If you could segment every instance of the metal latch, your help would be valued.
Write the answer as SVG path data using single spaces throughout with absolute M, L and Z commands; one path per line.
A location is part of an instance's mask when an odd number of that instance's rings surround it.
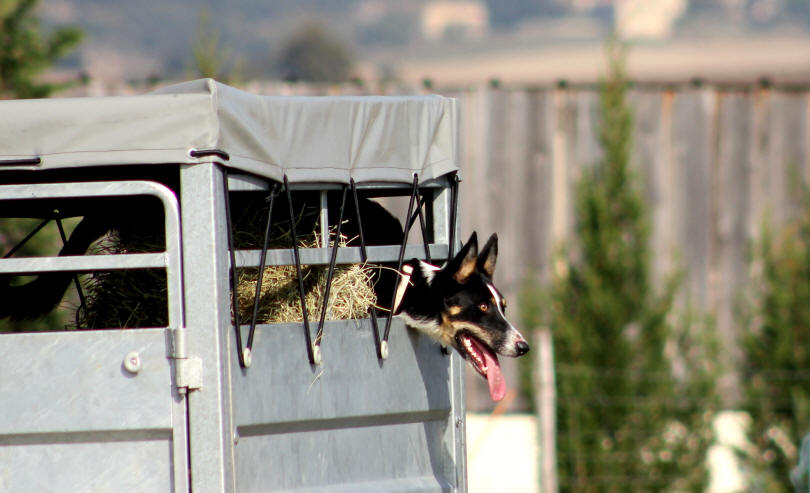
M 170 348 L 170 358 L 175 359 L 175 379 L 179 394 L 183 394 L 191 390 L 198 390 L 202 388 L 202 360 L 198 357 L 189 357 L 186 352 L 185 334 L 186 328 L 180 328 L 168 329 Z

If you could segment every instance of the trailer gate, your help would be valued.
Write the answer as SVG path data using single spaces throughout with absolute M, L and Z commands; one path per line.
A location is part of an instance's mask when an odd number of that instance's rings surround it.
M 176 383 L 177 349 L 173 341 L 175 332 L 183 328 L 179 210 L 174 194 L 163 185 L 142 181 L 106 182 L 0 186 L 0 200 L 27 200 L 136 195 L 152 195 L 161 200 L 165 214 L 166 252 L 159 254 L 148 254 L 0 259 L 0 273 L 72 271 L 158 267 L 167 271 L 170 328 L 6 334 L 0 335 L 3 351 L 0 361 L 0 490 L 72 492 L 87 491 L 188 491 L 186 401 Z

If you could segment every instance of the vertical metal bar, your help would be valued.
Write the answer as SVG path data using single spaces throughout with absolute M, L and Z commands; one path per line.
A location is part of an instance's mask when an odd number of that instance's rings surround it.
M 181 167 L 182 256 L 184 280 L 187 354 L 203 361 L 202 372 L 203 391 L 189 392 L 186 397 L 189 408 L 189 442 L 191 473 L 191 490 L 195 493 L 234 492 L 234 432 L 231 369 L 233 336 L 223 327 L 230 327 L 229 272 L 226 223 L 223 199 L 223 174 L 221 169 L 211 162 Z
M 272 220 L 272 215 L 275 197 L 280 194 L 279 185 L 275 183 L 267 199 L 268 203 L 268 209 L 266 225 L 263 243 L 261 253 L 260 262 L 254 299 L 254 303 L 251 320 L 246 349 L 246 354 L 244 358 L 245 362 L 249 366 L 250 357 L 249 356 L 252 350 L 254 336 L 260 302 L 262 282 L 266 261 L 266 257 Z
M 305 297 L 305 292 L 299 252 L 298 241 L 291 193 L 287 176 L 285 175 L 283 179 L 288 202 L 288 206 L 291 225 L 292 240 L 293 251 L 298 282 L 301 307 L 306 340 L 307 344 L 307 354 L 311 364 L 316 364 L 309 323 Z
M 360 237 L 361 255 L 361 259 L 364 264 L 368 261 L 364 232 L 363 225 L 359 206 L 359 202 L 356 185 L 353 177 L 350 181 L 350 187 L 352 192 L 355 211 L 355 216 Z M 380 345 L 378 321 L 375 308 L 373 306 L 370 310 L 373 334 L 378 358 L 382 358 L 381 345 Z
M 334 243 L 331 254 L 330 262 L 327 276 L 322 310 L 315 340 L 315 344 L 319 346 L 323 335 L 323 329 L 327 312 L 330 293 L 339 245 L 347 192 L 349 187 L 343 187 L 342 199 Z M 326 243 L 328 247 L 328 223 L 327 226 L 327 241 Z
M 417 211 L 419 219 L 425 254 L 426 261 L 431 264 L 432 264 L 430 253 L 429 238 L 427 234 L 426 224 L 424 216 L 423 205 L 421 197 L 417 192 L 416 197 L 417 207 Z
M 410 219 L 413 213 L 413 210 L 415 199 L 418 194 L 418 174 L 414 173 L 413 187 L 409 203 L 408 211 L 406 217 L 406 225 L 398 257 L 397 267 L 397 271 L 401 271 L 403 262 L 404 254 L 411 225 Z M 387 347 L 387 342 L 390 331 L 391 324 L 393 316 L 393 309 L 396 298 L 396 291 L 395 289 L 390 302 L 391 311 L 390 309 L 387 319 L 383 336 L 383 341 Z M 385 353 L 384 348 L 381 352 Z
M 451 205 L 450 216 L 449 239 L 448 261 L 453 258 L 455 254 L 456 242 L 457 215 L 458 213 L 458 200 L 459 180 L 458 172 L 454 172 L 452 177 L 451 190 Z
M 320 246 L 322 248 L 328 248 L 329 244 L 329 229 L 328 222 L 329 224 L 328 209 L 328 195 L 326 190 L 320 192 L 319 196 L 320 202 L 319 214 Z
M 236 269 L 235 252 L 235 246 L 231 213 L 229 191 L 228 176 L 228 172 L 224 171 L 223 181 L 225 214 L 227 233 L 227 241 L 230 263 L 231 298 L 237 348 L 237 354 L 240 366 L 245 369 L 244 349 L 242 340 L 240 319 L 239 314 L 238 287 L 238 281 Z

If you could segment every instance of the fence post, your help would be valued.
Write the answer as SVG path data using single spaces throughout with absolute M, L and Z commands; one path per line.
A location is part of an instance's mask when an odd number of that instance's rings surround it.
M 547 328 L 541 328 L 536 331 L 538 348 L 535 365 L 536 370 L 535 379 L 537 389 L 536 406 L 538 413 L 538 422 L 540 473 L 540 484 L 542 493 L 558 493 L 556 459 L 556 397 L 552 340 L 551 331 Z

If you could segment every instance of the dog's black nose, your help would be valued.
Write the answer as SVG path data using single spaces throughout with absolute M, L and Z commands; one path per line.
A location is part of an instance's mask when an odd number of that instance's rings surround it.
M 517 356 L 521 356 L 529 352 L 530 348 L 530 347 L 527 342 L 521 340 L 516 343 L 516 346 Z

